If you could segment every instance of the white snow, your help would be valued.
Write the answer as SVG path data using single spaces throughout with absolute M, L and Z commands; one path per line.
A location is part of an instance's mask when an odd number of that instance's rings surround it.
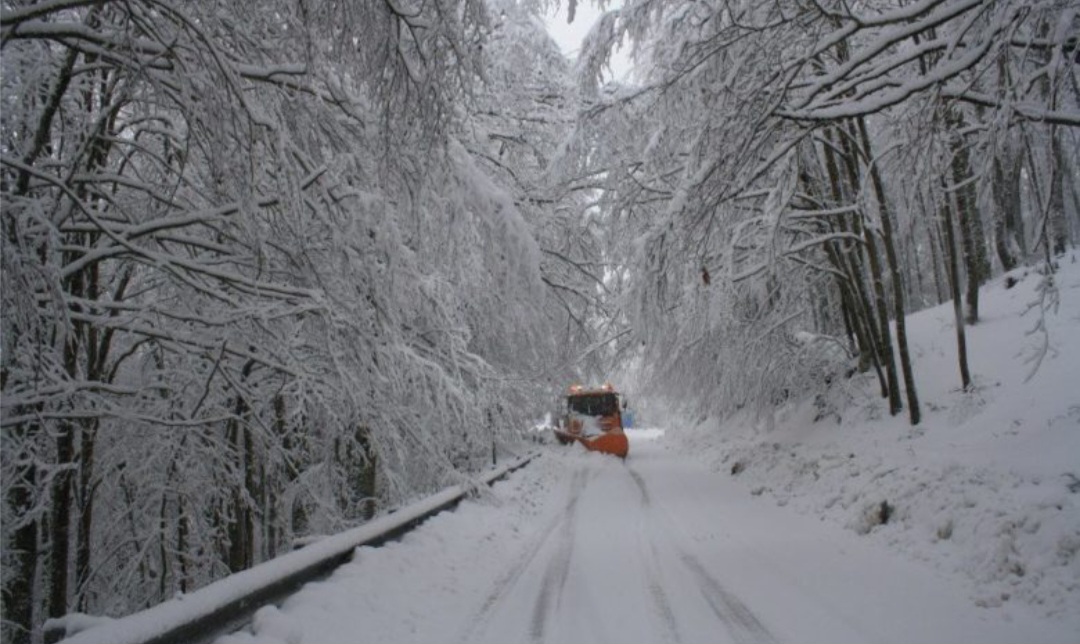
M 1039 331 L 1039 285 L 1043 275 L 1028 267 L 998 278 L 981 290 L 982 321 L 966 330 L 975 389 L 961 392 L 951 305 L 925 310 L 908 318 L 908 331 L 924 418 L 918 428 L 908 425 L 906 415 L 890 418 L 871 374 L 835 388 L 817 407 L 807 402 L 785 408 L 769 419 L 738 418 L 721 425 L 707 420 L 677 435 L 678 448 L 730 476 L 753 495 L 867 536 L 867 540 L 962 580 L 972 601 L 979 606 L 1027 609 L 1070 625 L 1073 641 L 1080 640 L 1080 484 L 1075 477 L 1080 476 L 1080 266 L 1076 255 L 1064 258 L 1055 279 L 1061 306 L 1045 315 L 1046 336 Z M 893 507 L 888 524 L 880 525 L 881 502 Z M 1025 382 L 1047 341 L 1046 353 L 1031 379 Z M 815 423 L 823 401 L 834 411 Z M 1006 290 L 1006 278 L 1021 280 Z
M 384 515 L 350 530 L 324 538 L 302 548 L 224 578 L 196 591 L 119 619 L 94 619 L 79 614 L 60 620 L 52 620 L 52 626 L 71 635 L 60 644 L 123 644 L 127 642 L 144 642 L 160 637 L 181 625 L 210 614 L 218 607 L 240 600 L 254 592 L 350 550 L 356 544 L 371 540 L 393 529 L 413 522 L 440 506 L 477 491 L 476 486 L 463 484 L 450 487 L 390 514 Z M 267 610 L 256 614 L 253 623 L 255 628 L 271 628 L 286 642 L 295 641 L 295 634 L 288 629 L 290 622 Z M 527 457 L 521 457 L 485 474 L 479 483 L 488 483 L 520 465 Z
M 570 415 L 570 421 L 579 423 L 581 426 L 581 435 L 587 437 L 599 436 L 602 432 L 598 418 L 590 415 L 573 412 Z
M 968 332 L 976 389 L 959 392 L 949 308 L 937 308 L 913 316 L 908 323 L 926 419 L 917 429 L 887 415 L 869 376 L 848 384 L 830 400 L 840 411 L 814 423 L 814 403 L 782 409 L 771 422 L 740 420 L 628 432 L 632 449 L 626 462 L 574 446 L 543 445 L 535 462 L 477 499 L 432 519 L 400 541 L 380 548 L 359 548 L 353 561 L 322 582 L 310 584 L 245 632 L 223 637 L 218 642 L 576 642 L 629 641 L 836 642 L 1059 642 L 1080 640 L 1080 514 L 1074 476 L 1080 472 L 1080 269 L 1068 262 L 1056 277 L 1062 298 L 1058 312 L 1047 317 L 1050 350 L 1033 379 L 1023 382 L 1041 339 L 1024 333 L 1034 326 L 1036 311 L 1023 312 L 1035 297 L 1038 273 L 1018 271 L 1019 285 L 1007 291 L 1000 279 L 983 290 L 983 321 Z M 882 500 L 893 509 L 887 523 L 880 524 Z
M 260 608 L 248 630 L 219 638 L 218 643 L 549 642 L 1067 642 L 1080 640 L 1080 481 L 1080 378 L 1080 268 L 1069 259 L 1055 277 L 1061 305 L 1045 317 L 1047 336 L 1025 333 L 1036 327 L 1038 274 L 1030 270 L 1013 273 L 1021 282 L 1011 290 L 999 279 L 983 290 L 983 321 L 968 332 L 976 388 L 959 392 L 950 311 L 946 306 L 911 316 L 908 329 L 926 418 L 917 429 L 887 415 L 869 374 L 837 385 L 828 399 L 782 408 L 775 418 L 628 430 L 632 450 L 625 461 L 572 446 L 543 444 L 531 465 L 385 547 L 358 547 L 353 560 L 322 581 L 308 584 L 279 607 Z M 170 620 L 183 613 L 198 593 L 170 603 Z M 1038 371 L 1028 381 L 1032 356 L 1048 346 Z M 122 619 L 99 628 L 125 640 Z M 888 522 L 881 524 L 881 502 L 892 508 Z M 835 411 L 814 422 L 824 401 Z M 247 572 L 265 578 L 266 565 Z
M 1076 638 L 1076 619 L 1049 619 L 1027 606 L 988 609 L 976 606 L 963 579 L 910 559 L 886 544 L 753 496 L 743 484 L 673 450 L 671 436 L 655 430 L 630 430 L 631 454 L 626 462 L 576 446 L 545 446 L 540 457 L 484 497 L 433 518 L 399 542 L 379 548 L 359 548 L 354 560 L 323 582 L 308 585 L 250 631 L 219 638 L 218 644 L 258 642 L 785 642 L 1069 641 Z

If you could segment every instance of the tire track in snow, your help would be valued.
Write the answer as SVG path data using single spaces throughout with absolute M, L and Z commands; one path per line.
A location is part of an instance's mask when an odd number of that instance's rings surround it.
M 573 535 L 576 524 L 576 497 L 567 508 L 568 516 L 564 528 L 560 533 L 556 552 L 542 579 L 540 590 L 534 605 L 529 634 L 533 641 L 538 642 L 543 640 L 546 624 L 551 611 L 553 599 L 557 607 L 568 576 L 573 545 Z
M 469 642 L 476 640 L 475 634 L 490 620 L 493 611 L 509 590 L 517 585 L 525 571 L 536 558 L 557 529 L 572 518 L 583 488 L 587 482 L 587 472 L 583 469 L 578 469 L 573 474 L 569 487 L 569 493 L 564 510 L 555 516 L 525 548 L 523 557 L 494 583 L 491 591 L 479 610 L 469 622 L 469 625 L 458 641 Z M 566 566 L 568 574 L 569 553 Z M 563 535 L 570 533 L 566 530 L 562 530 Z M 565 582 L 565 572 L 561 581 Z M 561 552 L 562 543 L 558 545 Z
M 735 595 L 726 589 L 705 567 L 699 559 L 672 541 L 671 546 L 677 551 L 678 557 L 696 580 L 701 594 L 712 611 L 729 632 L 737 644 L 776 644 L 777 640 L 747 606 Z M 651 550 L 648 571 L 650 579 L 649 590 L 666 626 L 676 641 L 681 641 L 678 631 L 676 618 L 663 586 L 659 582 L 659 554 L 656 542 L 651 540 L 650 545 Z M 650 509 L 664 515 L 661 525 L 672 525 L 674 520 L 663 507 L 652 508 L 652 497 L 642 476 L 635 470 L 627 468 L 640 492 L 644 511 Z
M 576 470 L 571 485 L 575 491 L 568 502 L 561 517 L 564 523 L 559 535 L 559 540 L 552 559 L 544 573 L 539 592 L 535 601 L 530 625 L 529 634 L 532 641 L 537 642 L 543 641 L 548 620 L 552 612 L 552 608 L 558 608 L 566 581 L 569 575 L 577 518 L 577 507 L 581 492 L 588 483 L 590 477 L 585 470 Z M 594 469 L 592 475 L 598 474 Z
M 633 469 L 628 467 L 627 469 L 640 491 L 643 508 L 647 509 L 651 507 L 651 496 L 647 489 L 645 481 L 638 472 Z
M 647 530 L 643 530 L 648 541 L 648 551 L 643 558 L 648 578 L 647 587 L 655 608 L 661 618 L 670 640 L 677 642 L 682 641 L 673 609 L 662 581 L 661 570 L 659 563 L 659 552 L 654 538 Z M 628 466 L 627 470 L 640 492 L 643 514 L 651 508 L 652 502 L 645 479 L 635 470 Z
M 663 621 L 665 628 L 673 641 L 678 642 L 682 641 L 673 609 L 663 585 L 659 582 L 659 568 L 658 563 L 659 555 L 655 543 L 650 542 L 650 556 L 648 566 L 648 571 L 650 579 L 648 586 L 651 597 Z
M 685 551 L 680 551 L 680 558 L 685 565 L 698 580 L 700 591 L 714 613 L 727 628 L 737 644 L 776 644 L 777 640 L 740 599 L 729 591 L 714 577 L 707 571 L 699 559 Z

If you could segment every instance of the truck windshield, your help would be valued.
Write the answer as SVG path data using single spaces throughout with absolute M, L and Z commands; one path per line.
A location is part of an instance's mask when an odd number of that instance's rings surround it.
M 612 393 L 602 393 L 600 394 L 578 395 L 568 397 L 568 406 L 570 411 L 594 417 L 614 415 L 618 410 L 618 402 L 616 394 Z

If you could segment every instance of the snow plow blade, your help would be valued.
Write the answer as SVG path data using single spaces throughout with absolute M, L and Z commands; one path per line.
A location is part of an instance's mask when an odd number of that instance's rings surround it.
M 555 429 L 555 434 L 560 443 L 566 444 L 575 441 L 582 443 L 588 450 L 610 454 L 625 459 L 628 453 L 629 445 L 627 437 L 624 433 L 607 433 L 591 438 L 574 435 Z
M 583 442 L 588 450 L 611 454 L 623 458 L 627 457 L 629 446 L 628 439 L 624 433 L 621 432 L 617 433 L 606 433 L 591 439 L 583 439 Z

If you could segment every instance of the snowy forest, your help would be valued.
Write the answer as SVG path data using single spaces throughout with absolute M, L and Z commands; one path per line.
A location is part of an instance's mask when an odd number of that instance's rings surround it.
M 903 316 L 951 300 L 956 320 L 956 387 L 970 387 L 963 329 L 979 322 L 979 287 L 992 276 L 1025 264 L 1043 272 L 1041 308 L 1054 307 L 1054 259 L 1080 241 L 1080 0 L 629 0 L 606 8 L 573 61 L 564 56 L 540 20 L 559 0 L 43 0 L 0 2 L 2 266 L 2 641 L 37 642 L 45 619 L 73 612 L 120 615 L 161 602 L 289 550 L 297 538 L 339 531 L 448 483 L 463 481 L 520 447 L 523 431 L 549 410 L 567 384 L 621 377 L 630 395 L 690 414 L 765 413 L 788 398 L 815 398 L 827 409 L 836 384 L 858 372 L 874 374 L 886 412 L 920 423 L 920 406 Z M 622 47 L 636 63 L 629 79 L 613 82 L 607 61 Z

